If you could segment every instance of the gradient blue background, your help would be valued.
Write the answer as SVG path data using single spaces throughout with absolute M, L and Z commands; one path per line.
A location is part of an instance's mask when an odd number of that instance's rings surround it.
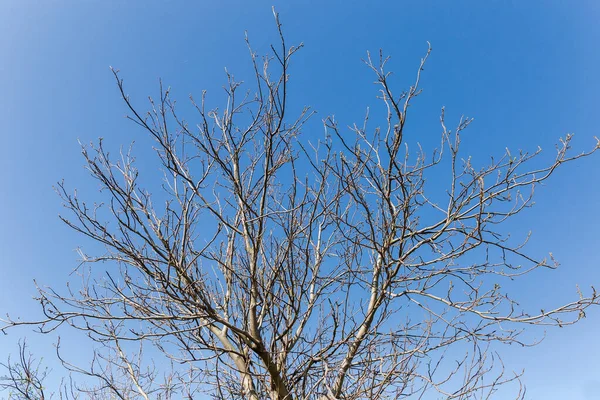
M 4 0 L 0 4 L 0 313 L 33 317 L 39 315 L 33 282 L 60 287 L 77 264 L 76 246 L 90 244 L 66 228 L 57 218 L 62 206 L 51 187 L 63 177 L 70 186 L 93 192 L 96 187 L 83 168 L 77 138 L 86 143 L 102 136 L 112 148 L 137 140 L 141 164 L 156 172 L 142 148 L 147 142 L 139 130 L 122 118 L 125 112 L 108 66 L 120 69 L 133 100 L 143 108 L 146 95 L 156 95 L 160 76 L 183 106 L 188 94 L 207 89 L 216 101 L 223 98 L 224 66 L 241 78 L 250 79 L 247 51 L 243 39 L 245 29 L 259 52 L 276 39 L 271 10 L 273 2 L 280 13 L 290 43 L 304 42 L 306 46 L 296 58 L 291 73 L 294 106 L 311 105 L 319 112 L 317 119 L 333 114 L 346 125 L 361 119 L 367 106 L 376 104 L 372 75 L 360 61 L 367 50 L 390 53 L 395 84 L 400 88 L 408 87 L 429 40 L 434 48 L 423 77 L 424 94 L 415 101 L 411 130 L 412 139 L 428 144 L 438 142 L 440 108 L 445 105 L 451 126 L 464 114 L 476 118 L 464 139 L 468 152 L 483 161 L 503 153 L 505 147 L 533 151 L 540 145 L 550 161 L 557 138 L 575 132 L 575 150 L 591 148 L 598 131 L 600 88 L 600 1 L 354 1 L 50 1 Z M 522 215 L 512 229 L 517 232 L 534 231 L 530 250 L 537 255 L 552 251 L 563 266 L 557 271 L 540 271 L 514 284 L 517 296 L 534 309 L 575 299 L 577 282 L 585 289 L 595 283 L 600 290 L 600 256 L 598 255 L 600 155 L 565 167 L 538 193 L 536 207 Z M 534 349 L 502 348 L 507 369 L 526 369 L 527 399 L 600 399 L 600 306 L 577 326 L 548 330 L 546 340 Z M 34 351 L 52 358 L 52 340 L 22 328 L 0 337 L 0 360 L 15 349 L 19 336 L 27 336 Z M 71 351 L 87 344 L 65 332 Z

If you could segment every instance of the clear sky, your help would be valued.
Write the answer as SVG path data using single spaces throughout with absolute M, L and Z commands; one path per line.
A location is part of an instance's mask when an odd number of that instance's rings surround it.
M 247 30 L 259 52 L 276 39 L 271 10 L 273 4 L 278 8 L 290 43 L 304 41 L 306 48 L 297 56 L 291 74 L 294 105 L 312 105 L 322 117 L 331 114 L 348 124 L 363 118 L 365 107 L 376 103 L 373 77 L 360 61 L 366 51 L 382 49 L 391 56 L 396 84 L 403 88 L 411 82 L 420 58 L 431 41 L 433 51 L 423 77 L 424 94 L 415 101 L 411 135 L 424 143 L 437 142 L 440 107 L 446 106 L 448 118 L 456 120 L 463 114 L 476 118 L 464 139 L 473 157 L 501 156 L 505 147 L 533 151 L 540 145 L 551 159 L 557 138 L 575 132 L 575 149 L 591 148 L 598 131 L 600 96 L 600 3 L 596 1 L 399 1 L 243 1 L 107 1 L 3 0 L 0 8 L 0 314 L 37 316 L 33 278 L 41 285 L 59 286 L 77 265 L 76 247 L 86 242 L 61 224 L 57 217 L 62 205 L 51 187 L 63 177 L 71 187 L 93 190 L 96 186 L 86 177 L 77 141 L 88 142 L 102 136 L 112 148 L 136 140 L 143 143 L 139 130 L 123 119 L 125 111 L 108 66 L 120 69 L 132 98 L 142 106 L 147 95 L 156 95 L 159 76 L 173 88 L 174 96 L 183 104 L 189 94 L 206 89 L 219 99 L 226 67 L 238 77 L 250 78 L 243 31 Z M 522 215 L 514 230 L 534 232 L 531 250 L 541 255 L 551 250 L 563 265 L 560 270 L 538 272 L 515 285 L 521 298 L 535 307 L 575 299 L 577 282 L 583 289 L 594 283 L 600 290 L 599 194 L 600 156 L 564 168 L 538 194 L 536 207 Z M 548 330 L 545 342 L 532 349 L 503 348 L 508 368 L 526 369 L 527 399 L 600 399 L 600 307 L 589 312 L 588 318 L 575 327 Z M 23 329 L 0 337 L 0 359 L 15 349 L 19 335 L 27 335 L 35 351 L 51 353 L 50 341 Z

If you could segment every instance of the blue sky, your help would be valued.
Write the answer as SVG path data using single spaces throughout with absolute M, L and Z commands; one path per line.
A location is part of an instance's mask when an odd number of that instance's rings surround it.
M 0 2 L 0 222 L 0 313 L 36 316 L 33 279 L 44 285 L 59 286 L 77 265 L 76 247 L 86 242 L 59 222 L 60 202 L 51 187 L 63 177 L 70 186 L 92 191 L 96 188 L 86 175 L 77 140 L 88 142 L 102 136 L 114 149 L 135 139 L 141 148 L 145 142 L 139 130 L 123 119 L 125 111 L 108 66 L 120 69 L 132 99 L 143 107 L 146 97 L 157 93 L 159 76 L 173 88 L 174 95 L 183 106 L 189 94 L 204 90 L 221 100 L 225 66 L 238 77 L 250 79 L 248 54 L 243 40 L 246 29 L 257 51 L 264 51 L 276 38 L 270 6 L 278 7 L 290 43 L 305 42 L 292 67 L 291 88 L 295 106 L 312 105 L 320 119 L 331 113 L 346 124 L 361 120 L 367 106 L 376 104 L 373 77 L 361 62 L 367 50 L 389 53 L 396 86 L 405 88 L 410 82 L 429 41 L 434 49 L 423 75 L 423 95 L 415 102 L 410 137 L 425 144 L 438 142 L 440 107 L 446 106 L 448 120 L 457 120 L 463 113 L 476 119 L 463 140 L 474 158 L 502 154 L 505 147 L 532 151 L 541 146 L 551 158 L 558 138 L 575 132 L 575 150 L 591 148 L 598 133 L 597 108 L 600 103 L 600 4 L 596 1 L 251 1 L 46 1 L 8 0 Z M 537 273 L 514 285 L 522 299 L 533 306 L 575 299 L 577 282 L 584 288 L 600 283 L 598 246 L 600 157 L 594 157 L 566 167 L 538 192 L 536 207 L 520 217 L 514 231 L 533 231 L 532 251 L 541 254 L 552 251 L 563 266 L 558 270 Z M 508 368 L 525 368 L 529 399 L 590 399 L 600 397 L 599 355 L 600 307 L 575 327 L 548 330 L 546 341 L 534 349 L 503 348 Z M 24 334 L 38 351 L 48 351 L 48 340 L 23 330 L 0 337 L 0 359 L 16 347 L 17 338 Z

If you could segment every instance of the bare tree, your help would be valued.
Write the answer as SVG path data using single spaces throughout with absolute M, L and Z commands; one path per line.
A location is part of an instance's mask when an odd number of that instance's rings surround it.
M 25 340 L 18 342 L 18 359 L 15 361 L 9 357 L 6 363 L 0 363 L 0 367 L 5 371 L 5 375 L 0 375 L 0 391 L 7 392 L 10 399 L 21 400 L 43 400 L 47 398 L 44 382 L 47 378 L 48 372 L 47 368 L 43 367 L 40 361 L 36 360 L 30 352 L 29 354 L 27 344 Z
M 600 141 L 590 152 L 570 153 L 571 135 L 560 141 L 553 161 L 543 167 L 529 167 L 540 152 L 509 152 L 481 167 L 460 151 L 462 133 L 472 121 L 463 117 L 454 129 L 448 129 L 442 108 L 440 147 L 429 154 L 421 148 L 410 150 L 404 134 L 411 103 L 420 93 L 421 74 L 431 48 L 421 62 L 412 87 L 398 94 L 390 85 L 383 54 L 364 60 L 375 75 L 386 117 L 381 121 L 371 121 L 368 111 L 363 121 L 346 130 L 332 117 L 324 119 L 326 135 L 313 144 L 302 137 L 302 128 L 312 113 L 308 107 L 292 118 L 288 110 L 288 84 L 290 63 L 301 46 L 287 46 L 276 14 L 280 45 L 268 56 L 259 58 L 249 45 L 255 75 L 254 90 L 245 92 L 241 83 L 227 72 L 227 100 L 222 110 L 209 107 L 206 92 L 194 103 L 200 123 L 191 125 L 179 116 L 168 90 L 161 85 L 159 99 L 150 101 L 150 112 L 140 112 L 128 96 L 117 70 L 113 72 L 132 121 L 154 138 L 157 158 L 162 168 L 162 192 L 153 194 L 142 186 L 131 150 L 112 157 L 102 143 L 82 147 L 88 170 L 102 188 L 102 202 L 87 203 L 60 183 L 57 188 L 72 216 L 61 217 L 68 226 L 107 248 L 103 255 L 82 254 L 81 287 L 63 292 L 41 288 L 39 298 L 46 317 L 40 326 L 44 333 L 66 324 L 86 332 L 94 340 L 107 344 L 118 356 L 132 398 L 149 398 L 157 386 L 131 361 L 120 352 L 119 342 L 149 342 L 177 366 L 184 365 L 190 374 L 176 374 L 190 399 L 200 390 L 222 399 L 346 399 L 423 398 L 433 392 L 447 399 L 489 398 L 502 383 L 520 380 L 518 374 L 506 372 L 494 349 L 496 343 L 527 343 L 520 334 L 527 325 L 569 325 L 579 320 L 589 306 L 599 303 L 598 293 L 581 294 L 573 302 L 537 313 L 527 312 L 500 287 L 504 280 L 517 278 L 539 268 L 555 268 L 553 257 L 539 259 L 525 251 L 526 240 L 518 242 L 506 233 L 505 224 L 531 205 L 535 188 L 564 164 L 593 154 L 600 146 Z M 425 185 L 429 175 L 446 181 L 444 188 Z M 466 354 L 460 358 L 450 351 L 455 348 Z
M 91 359 L 85 369 L 66 360 L 61 352 L 61 342 L 59 338 L 56 348 L 57 358 L 68 373 L 67 377 L 52 385 L 52 378 L 48 369 L 29 352 L 25 341 L 19 342 L 19 357 L 15 362 L 10 356 L 7 362 L 0 365 L 7 373 L 0 377 L 0 392 L 8 393 L 8 399 L 41 400 L 59 399 L 63 400 L 96 399 L 149 399 L 170 400 L 175 394 L 177 399 L 183 395 L 187 398 L 194 398 L 198 389 L 189 383 L 200 381 L 200 377 L 193 375 L 199 373 L 193 368 L 174 368 L 172 364 L 165 368 L 158 368 L 150 362 L 144 360 L 143 341 L 135 341 L 137 349 L 132 350 L 115 335 L 111 339 L 104 338 L 98 341 L 99 347 L 93 350 Z M 117 328 L 108 321 L 106 328 L 115 334 Z M 46 386 L 46 382 L 50 382 L 51 390 Z M 74 380 L 73 375 L 78 376 Z

